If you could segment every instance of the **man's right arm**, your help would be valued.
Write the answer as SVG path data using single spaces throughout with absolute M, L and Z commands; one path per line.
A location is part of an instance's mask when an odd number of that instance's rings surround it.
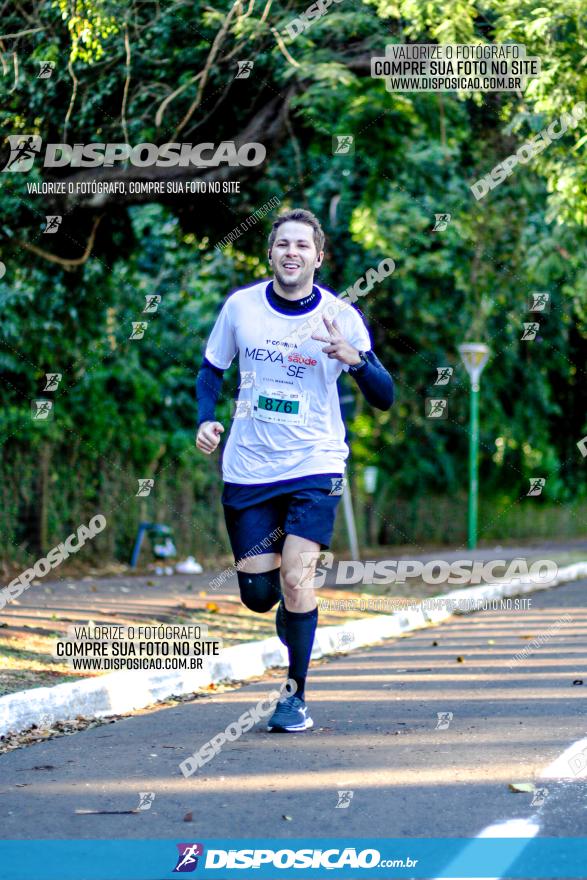
M 217 448 L 224 428 L 215 418 L 215 409 L 222 387 L 223 373 L 230 365 L 236 354 L 237 350 L 232 314 L 233 299 L 231 295 L 224 304 L 216 321 L 207 343 L 205 354 L 196 382 L 196 389 L 198 405 L 198 428 L 196 444 L 201 451 L 209 454 Z M 215 362 L 224 366 L 215 366 Z
M 198 407 L 198 427 L 205 421 L 215 421 L 215 409 L 222 387 L 224 371 L 216 367 L 205 357 L 204 358 L 196 382 L 196 391 Z
M 220 440 L 220 435 L 224 430 L 223 426 L 215 420 L 215 409 L 221 391 L 224 371 L 214 366 L 205 356 L 196 381 L 196 389 L 198 408 L 198 429 L 196 443 L 197 447 L 202 451 L 209 454 L 215 450 Z

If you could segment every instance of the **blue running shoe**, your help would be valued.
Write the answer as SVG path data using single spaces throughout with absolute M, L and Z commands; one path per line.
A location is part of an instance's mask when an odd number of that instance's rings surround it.
M 277 703 L 274 713 L 268 723 L 268 731 L 285 732 L 300 732 L 313 727 L 313 720 L 309 717 L 307 708 L 304 701 L 294 694 L 283 701 Z
M 279 638 L 283 644 L 287 647 L 286 634 L 286 620 L 284 602 L 283 597 L 278 604 L 276 615 L 276 631 Z

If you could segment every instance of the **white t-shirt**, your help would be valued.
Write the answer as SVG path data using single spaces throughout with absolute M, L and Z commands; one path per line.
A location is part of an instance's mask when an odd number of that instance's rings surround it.
M 314 474 L 343 472 L 349 450 L 345 441 L 336 381 L 343 369 L 348 370 L 348 366 L 322 352 L 325 343 L 310 339 L 313 332 L 328 337 L 322 317 L 335 318 L 344 337 L 357 349 L 366 351 L 371 349 L 369 334 L 358 312 L 329 291 L 316 284 L 322 296 L 317 306 L 304 314 L 282 314 L 271 306 L 265 294 L 269 283 L 265 280 L 234 292 L 225 302 L 209 338 L 205 353 L 206 358 L 219 369 L 228 369 L 238 350 L 241 385 L 233 422 L 223 456 L 223 477 L 225 482 L 249 485 L 281 481 Z

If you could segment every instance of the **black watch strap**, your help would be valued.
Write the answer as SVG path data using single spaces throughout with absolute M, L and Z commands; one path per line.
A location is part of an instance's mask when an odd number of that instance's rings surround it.
M 360 363 L 349 367 L 349 373 L 356 373 L 362 369 L 367 365 L 368 361 L 366 355 L 364 351 L 360 351 L 358 352 L 360 359 Z

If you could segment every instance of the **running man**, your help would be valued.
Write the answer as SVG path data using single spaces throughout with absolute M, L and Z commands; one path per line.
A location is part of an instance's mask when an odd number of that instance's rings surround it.
M 275 220 L 268 241 L 268 259 L 274 276 L 233 292 L 225 302 L 209 338 L 197 382 L 199 419 L 196 446 L 208 455 L 218 447 L 224 428 L 215 418 L 215 407 L 221 391 L 223 373 L 239 352 L 240 386 L 233 423 L 223 455 L 223 505 L 243 603 L 254 612 L 265 613 L 277 605 L 276 632 L 289 651 L 289 678 L 295 680 L 297 691 L 278 703 L 267 729 L 297 733 L 313 726 L 305 701 L 305 685 L 318 615 L 313 579 L 318 556 L 330 543 L 348 451 L 336 384 L 342 369 L 350 372 L 369 404 L 386 411 L 393 404 L 393 380 L 372 352 L 369 335 L 359 312 L 313 279 L 324 258 L 324 234 L 316 217 L 308 211 L 295 208 Z

